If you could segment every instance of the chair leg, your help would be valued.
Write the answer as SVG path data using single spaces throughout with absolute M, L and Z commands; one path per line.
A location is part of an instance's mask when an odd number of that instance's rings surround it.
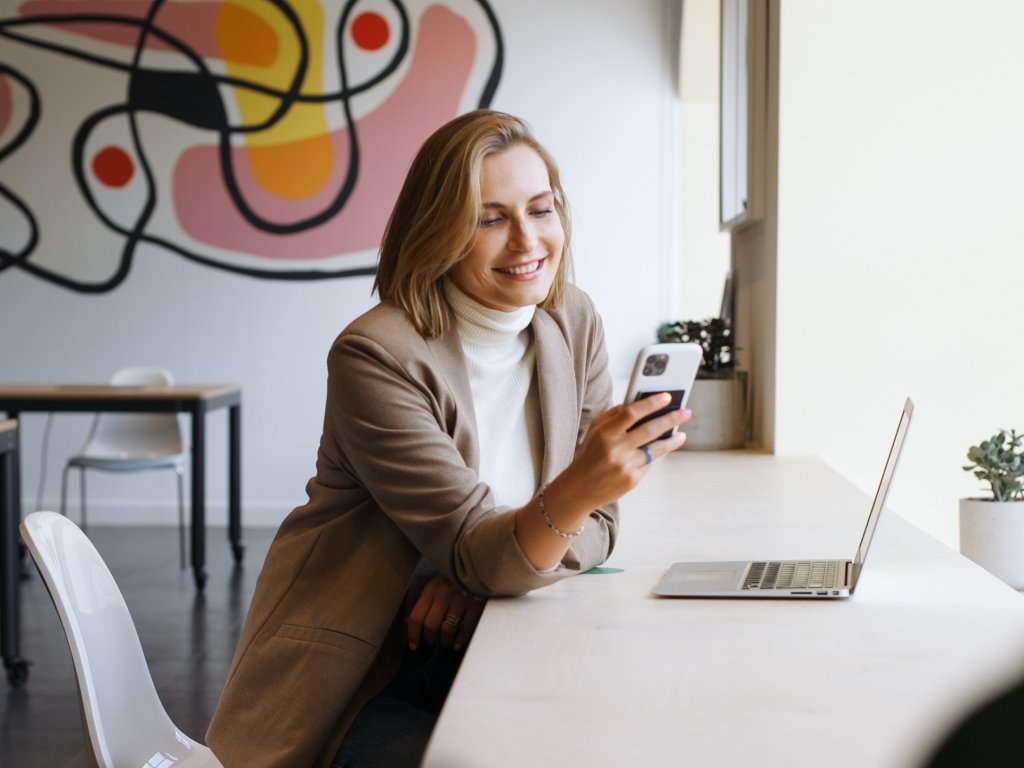
M 182 469 L 176 468 L 178 499 L 179 525 L 179 545 L 180 569 L 185 570 L 187 566 L 186 563 L 186 544 L 184 506 L 184 497 L 183 474 Z
M 60 514 L 65 517 L 67 516 L 67 491 L 68 475 L 72 467 L 72 464 L 66 464 L 62 474 L 61 501 Z
M 84 533 L 87 531 L 87 519 L 86 496 L 86 471 L 83 465 L 80 469 L 80 517 L 81 515 L 80 527 Z

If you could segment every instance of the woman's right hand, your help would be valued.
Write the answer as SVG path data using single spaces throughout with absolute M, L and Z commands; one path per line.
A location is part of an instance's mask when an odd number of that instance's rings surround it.
M 665 407 L 670 401 L 670 396 L 661 393 L 627 404 L 612 407 L 594 418 L 571 464 L 562 474 L 561 480 L 578 494 L 577 498 L 586 498 L 593 509 L 615 501 L 638 484 L 655 460 L 685 444 L 685 433 L 677 433 L 661 441 L 657 437 L 689 419 L 690 411 L 678 409 L 652 420 L 629 432 L 637 421 Z M 652 461 L 649 464 L 641 446 L 647 444 Z

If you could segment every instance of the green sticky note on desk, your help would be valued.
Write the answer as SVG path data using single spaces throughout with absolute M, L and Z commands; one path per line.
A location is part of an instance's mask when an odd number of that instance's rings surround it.
M 595 575 L 619 573 L 623 572 L 622 568 L 596 566 L 582 573 L 581 575 L 591 574 Z

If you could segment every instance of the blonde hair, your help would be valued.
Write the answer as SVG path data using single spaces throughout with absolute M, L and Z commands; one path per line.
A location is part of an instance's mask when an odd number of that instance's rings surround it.
M 518 145 L 528 146 L 540 156 L 547 168 L 556 211 L 566 236 L 560 262 L 547 297 L 539 306 L 550 309 L 560 305 L 572 269 L 570 245 L 571 225 L 568 205 L 554 159 L 535 138 L 522 120 L 506 113 L 478 109 L 458 117 L 439 128 L 423 144 L 412 163 L 386 227 L 373 288 L 382 301 L 391 301 L 405 310 L 418 332 L 425 337 L 444 335 L 450 326 L 450 311 L 442 286 L 442 279 L 471 249 L 481 216 L 480 170 L 484 158 Z

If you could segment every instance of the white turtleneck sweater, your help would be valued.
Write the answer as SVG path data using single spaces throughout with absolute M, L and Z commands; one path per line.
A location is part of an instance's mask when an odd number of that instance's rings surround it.
M 532 305 L 508 312 L 491 309 L 474 300 L 446 278 L 444 282 L 445 294 L 455 314 L 456 327 L 461 339 L 474 404 L 480 451 L 479 478 L 492 489 L 496 505 L 523 506 L 533 498 L 539 485 L 543 452 L 543 440 L 535 375 L 535 350 L 529 327 L 535 311 Z

